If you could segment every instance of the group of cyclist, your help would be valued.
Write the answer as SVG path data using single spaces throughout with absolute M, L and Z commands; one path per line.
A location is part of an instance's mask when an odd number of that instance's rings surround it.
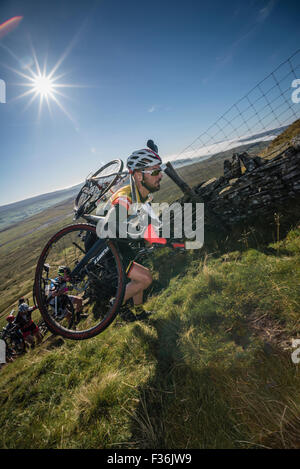
M 134 181 L 134 186 L 130 184 L 117 190 L 111 197 L 110 209 L 105 217 L 105 222 L 109 221 L 112 214 L 118 221 L 120 207 L 125 208 L 129 213 L 131 205 L 135 202 L 150 205 L 151 194 L 159 190 L 163 173 L 161 167 L 162 161 L 158 153 L 157 147 L 153 144 L 150 148 L 145 148 L 134 152 L 127 158 L 127 167 Z M 128 280 L 120 313 L 126 320 L 131 321 L 147 318 L 151 313 L 143 308 L 144 291 L 152 284 L 152 276 L 149 269 L 134 261 L 135 254 L 130 245 L 120 243 L 119 248 Z M 17 326 L 21 332 L 25 342 L 34 347 L 36 341 L 40 344 L 42 337 L 39 328 L 32 319 L 32 314 L 36 307 L 29 307 L 24 298 L 19 298 L 18 311 L 16 318 L 12 313 L 7 318 L 7 328 Z M 56 297 L 64 296 L 71 300 L 74 307 L 76 321 L 79 321 L 83 308 L 83 298 L 66 294 L 68 290 L 67 284 L 70 279 L 70 270 L 68 266 L 60 266 L 57 273 L 57 277 L 51 282 L 49 294 L 49 305 L 54 307 Z M 147 243 L 158 242 L 164 244 L 167 240 L 159 238 L 150 223 L 143 236 Z M 129 308 L 129 303 L 134 305 Z
M 27 350 L 25 344 L 27 344 L 32 348 L 33 348 L 42 342 L 43 336 L 38 325 L 32 320 L 32 314 L 37 308 L 36 306 L 30 307 L 24 297 L 22 297 L 18 300 L 17 313 L 15 316 L 14 309 L 6 318 L 7 324 L 3 329 L 2 335 L 5 341 L 7 336 L 14 336 L 14 343 L 18 343 L 22 342 L 24 344 L 23 351 Z M 50 286 L 50 290 L 48 295 L 49 305 L 54 307 L 55 298 L 58 297 L 62 298 L 68 289 L 67 284 L 70 278 L 70 269 L 66 266 L 60 266 L 57 273 L 57 277 L 53 279 Z M 68 298 L 73 302 L 76 319 L 79 322 L 82 309 L 82 299 L 76 296 L 68 295 Z M 58 319 L 62 319 L 63 314 L 70 317 L 66 319 L 71 319 L 71 312 L 63 308 L 59 308 Z
M 37 307 L 29 307 L 29 306 L 24 297 L 21 297 L 18 302 L 18 311 L 15 317 L 14 310 L 6 317 L 7 325 L 3 329 L 1 337 L 6 341 L 7 337 L 11 337 L 10 345 L 17 347 L 19 353 L 21 352 L 25 352 L 26 348 L 26 343 L 34 349 L 35 343 L 39 344 L 42 340 L 42 336 L 38 327 L 32 319 L 32 313 Z M 9 351 L 13 353 L 17 351 L 11 350 Z

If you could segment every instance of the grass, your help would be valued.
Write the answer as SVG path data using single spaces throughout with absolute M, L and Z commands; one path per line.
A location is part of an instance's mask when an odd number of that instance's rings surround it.
M 0 447 L 5 448 L 279 448 L 299 448 L 300 424 L 299 369 L 291 360 L 291 340 L 300 334 L 299 310 L 300 290 L 295 288 L 300 271 L 300 226 L 290 231 L 286 238 L 268 246 L 268 251 L 252 247 L 213 255 L 190 251 L 186 256 L 166 254 L 165 259 L 170 269 L 164 271 L 164 285 L 160 284 L 158 274 L 146 305 L 157 313 L 146 323 L 126 324 L 119 319 L 99 337 L 79 343 L 50 337 L 37 349 L 2 369 L 0 377 L 0 423 L 3 430 L 0 437 Z M 160 250 L 149 263 L 153 265 L 162 261 Z
M 145 262 L 154 272 L 154 281 L 147 293 L 146 308 L 155 312 L 148 321 L 128 324 L 117 318 L 113 324 L 99 336 L 84 342 L 68 341 L 48 334 L 41 345 L 0 370 L 0 448 L 109 448 L 141 449 L 242 448 L 300 448 L 300 383 L 299 366 L 292 362 L 292 340 L 300 336 L 299 304 L 300 300 L 299 276 L 300 272 L 300 227 L 298 219 L 290 230 L 283 230 L 279 218 L 267 243 L 263 233 L 252 228 L 241 236 L 219 241 L 211 233 L 206 239 L 204 249 L 183 254 L 167 250 L 159 250 Z M 4 315 L 20 294 L 30 293 L 35 264 L 40 251 L 52 233 L 67 223 L 71 207 L 63 204 L 2 233 L 0 261 L 2 293 L 0 300 L 0 325 L 5 324 Z M 26 235 L 28 228 L 39 228 L 42 223 L 42 229 Z M 45 226 L 49 218 L 54 220 L 50 226 Z
M 288 148 L 292 139 L 293 138 L 299 135 L 300 131 L 300 118 L 292 123 L 288 128 L 274 139 L 267 148 L 263 149 L 259 155 L 264 158 L 269 159 L 273 158 L 283 151 Z
M 59 343 L 46 346 L 30 353 L 30 357 L 24 357 L 2 370 L 1 409 L 1 423 L 3 427 L 3 433 L 1 437 L 1 447 L 18 448 L 65 448 L 110 447 L 111 441 L 115 441 L 120 448 L 130 437 L 129 423 L 124 408 L 132 412 L 136 405 L 138 394 L 138 386 L 147 381 L 151 369 L 151 362 L 144 366 L 145 357 L 148 353 L 148 345 L 142 342 L 135 331 L 144 325 L 133 325 L 130 336 L 128 329 L 112 328 L 109 334 L 105 333 L 99 338 L 85 342 L 66 344 L 58 339 Z M 126 355 L 126 365 L 122 361 Z
M 43 212 L 28 219 L 1 233 L 0 260 L 0 276 L 1 284 L 0 307 L 0 327 L 5 323 L 4 318 L 11 309 L 16 306 L 17 299 L 22 296 L 28 297 L 32 301 L 32 293 L 34 274 L 37 261 L 42 250 L 46 243 L 53 234 L 61 228 L 72 222 L 72 202 L 68 201 L 53 208 L 48 209 Z

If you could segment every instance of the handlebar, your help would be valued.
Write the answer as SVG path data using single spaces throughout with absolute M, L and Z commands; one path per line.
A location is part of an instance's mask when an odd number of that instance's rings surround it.
M 173 249 L 176 249 L 185 250 L 186 248 L 184 241 L 183 243 L 181 242 L 167 241 L 167 242 L 163 244 L 164 243 L 151 243 L 152 246 L 156 248 L 160 248 L 169 247 Z

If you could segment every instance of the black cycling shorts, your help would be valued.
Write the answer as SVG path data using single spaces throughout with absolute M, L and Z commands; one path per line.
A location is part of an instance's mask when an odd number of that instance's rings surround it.
M 117 244 L 120 255 L 121 255 L 122 261 L 126 275 L 128 276 L 132 267 L 136 254 L 135 252 L 130 246 L 127 242 L 118 242 L 117 240 L 116 244 Z

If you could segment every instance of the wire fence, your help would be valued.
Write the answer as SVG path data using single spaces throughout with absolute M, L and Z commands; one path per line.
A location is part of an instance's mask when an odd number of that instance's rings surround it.
M 300 91 L 300 48 L 296 52 L 234 104 L 213 124 L 175 157 L 171 161 L 179 166 L 192 162 L 206 159 L 218 153 L 227 151 L 244 145 L 249 147 L 260 141 L 270 141 L 279 134 L 289 125 L 300 117 L 300 104 L 292 97 L 297 85 Z

